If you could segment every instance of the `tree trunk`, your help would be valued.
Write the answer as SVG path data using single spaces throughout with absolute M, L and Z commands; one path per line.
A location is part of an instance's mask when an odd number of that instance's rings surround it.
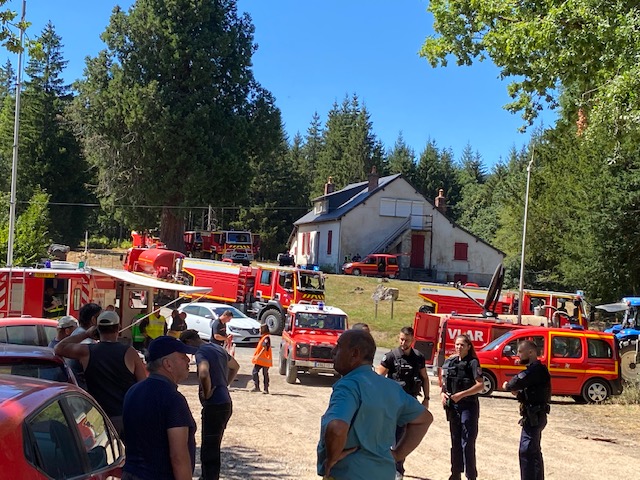
M 185 252 L 183 235 L 184 233 L 184 220 L 181 214 L 176 215 L 179 210 L 168 208 L 163 208 L 161 218 L 161 238 L 168 249 L 183 252 Z

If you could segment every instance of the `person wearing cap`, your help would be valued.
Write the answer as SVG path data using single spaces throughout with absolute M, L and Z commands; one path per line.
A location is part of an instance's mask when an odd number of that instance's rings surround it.
M 147 376 L 145 367 L 135 349 L 118 341 L 118 336 L 120 319 L 116 311 L 103 311 L 98 317 L 97 326 L 92 326 L 82 334 L 69 336 L 56 345 L 54 350 L 56 354 L 66 357 L 77 359 L 83 367 L 88 391 L 105 411 L 112 421 L 119 434 L 123 434 L 122 413 L 124 397 L 129 388 L 137 382 L 144 380 Z M 94 344 L 86 344 L 80 343 L 87 338 L 91 338 L 97 327 L 100 341 Z
M 124 400 L 123 417 L 126 434 L 124 441 L 126 448 L 126 458 L 121 480 L 138 480 L 191 479 L 195 466 L 195 438 L 196 424 L 186 399 L 177 389 L 177 384 L 186 380 L 189 375 L 189 357 L 185 354 L 194 354 L 197 349 L 189 346 L 170 336 L 160 336 L 149 343 L 147 369 L 149 373 L 148 378 L 132 387 L 127 393 Z
M 202 430 L 201 453 L 202 474 L 201 479 L 206 480 L 218 480 L 220 475 L 221 461 L 221 444 L 224 432 L 232 413 L 232 402 L 228 387 L 236 376 L 240 368 L 237 362 L 222 346 L 202 340 L 196 330 L 191 329 L 181 333 L 180 340 L 190 346 L 197 348 L 196 355 L 197 368 L 200 385 L 199 391 L 200 401 L 202 405 Z
M 76 328 L 78 328 L 78 321 L 72 316 L 63 316 L 58 320 L 57 331 L 56 337 L 49 343 L 48 347 L 53 349 L 60 341 L 67 337 L 71 335 Z
M 79 325 L 70 336 L 80 335 L 84 334 L 92 325 L 96 325 L 98 315 L 100 314 L 102 310 L 101 306 L 95 303 L 89 303 L 82 306 L 79 311 L 78 320 Z M 86 391 L 87 387 L 85 379 L 83 366 L 77 359 L 67 359 L 69 365 L 73 372 L 79 386 Z M 94 336 L 93 336 L 85 339 L 80 343 L 87 344 L 97 343 Z

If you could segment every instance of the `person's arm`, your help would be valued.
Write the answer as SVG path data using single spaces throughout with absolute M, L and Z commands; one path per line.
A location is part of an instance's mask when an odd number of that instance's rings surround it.
M 396 462 L 404 460 L 420 443 L 427 432 L 430 426 L 433 421 L 433 417 L 429 411 L 425 409 L 420 415 L 406 424 L 406 431 L 395 447 L 391 449 L 394 458 Z
M 164 316 L 160 316 L 160 318 L 163 322 L 163 335 L 167 335 L 168 329 L 168 327 L 166 319 Z
M 235 378 L 240 368 L 240 366 L 238 362 L 233 357 L 229 356 L 228 359 L 228 371 L 227 386 L 231 385 L 231 384 Z
M 428 408 L 429 404 L 430 396 L 430 383 L 426 369 L 426 367 L 422 367 L 419 371 L 419 374 L 422 380 L 423 397 L 422 405 Z
M 502 388 L 507 391 L 514 392 L 520 391 L 529 386 L 535 383 L 535 377 L 528 369 L 523 371 L 511 378 L 508 382 L 506 381 L 503 383 Z
M 147 378 L 147 371 L 140 357 L 137 352 L 133 347 L 129 347 L 125 355 L 125 361 L 128 369 L 133 373 L 135 377 L 137 382 L 139 382 Z
M 338 462 L 357 449 L 357 447 L 345 449 L 345 447 L 349 429 L 349 424 L 342 420 L 335 419 L 330 421 L 327 425 L 324 438 L 326 447 L 327 456 L 325 462 L 325 478 L 330 476 L 331 468 Z
M 387 374 L 389 370 L 381 364 L 376 367 L 376 373 L 382 376 L 388 375 Z
M 197 367 L 198 375 L 201 387 L 202 387 L 202 393 L 204 400 L 208 399 L 212 396 L 214 388 L 212 385 L 211 380 L 209 368 L 210 368 L 209 361 L 202 359 L 198 362 Z
M 145 337 L 149 337 L 148 336 L 146 332 L 146 329 L 149 324 L 149 318 L 147 317 L 140 321 L 139 326 L 140 331 Z
M 188 446 L 189 427 L 175 427 L 167 429 L 167 433 L 169 444 L 170 459 L 173 471 L 173 475 L 176 480 L 192 480 L 191 459 Z
M 387 375 L 390 369 L 394 365 L 393 358 L 394 360 L 393 351 L 391 351 L 384 355 L 381 361 L 380 365 L 377 366 L 375 370 L 377 374 L 384 376 Z
M 92 337 L 95 330 L 96 330 L 96 326 L 92 326 L 87 330 L 79 334 L 69 336 L 62 340 L 55 346 L 54 351 L 57 355 L 68 358 L 76 359 L 80 361 L 84 368 L 85 367 L 88 360 L 89 354 L 89 344 L 82 344 L 81 342 L 88 338 Z

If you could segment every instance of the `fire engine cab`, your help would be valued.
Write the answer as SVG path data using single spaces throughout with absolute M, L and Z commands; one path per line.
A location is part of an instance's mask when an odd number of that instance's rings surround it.
M 188 231 L 184 233 L 184 240 L 185 250 L 189 256 L 201 258 L 209 258 L 217 260 L 225 260 L 248 265 L 256 258 L 259 250 L 260 242 L 259 236 L 248 231 L 236 231 L 232 230 L 214 231 L 199 231 Z

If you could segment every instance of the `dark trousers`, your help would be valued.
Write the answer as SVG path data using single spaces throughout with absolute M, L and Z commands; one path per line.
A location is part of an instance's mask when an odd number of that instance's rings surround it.
M 524 423 L 521 434 L 519 449 L 519 456 L 521 476 L 521 480 L 544 480 L 544 469 L 543 458 L 541 448 L 541 434 L 547 423 L 547 414 L 540 415 L 539 425 L 535 427 L 531 427 L 527 422 Z
M 395 435 L 396 443 L 395 442 L 396 446 L 404 434 L 406 430 L 406 426 L 396 426 L 396 431 Z M 396 472 L 400 473 L 400 474 L 404 475 L 405 470 L 404 467 L 404 461 L 398 461 L 400 462 L 396 462 Z
M 252 378 L 256 388 L 259 388 L 259 372 L 261 368 L 263 372 L 263 377 L 264 387 L 267 391 L 269 387 L 269 367 L 262 366 L 255 364 L 252 373 Z
M 200 478 L 203 480 L 218 480 L 220 475 L 221 461 L 221 444 L 225 428 L 232 414 L 232 403 L 224 403 L 226 404 L 208 405 L 204 405 L 202 409 L 202 433 L 201 456 L 202 474 Z
M 455 405 L 449 416 L 449 421 L 451 441 L 451 466 L 452 478 L 460 478 L 463 471 L 468 479 L 477 479 L 476 458 L 476 451 L 475 446 L 478 433 L 479 402 L 463 402 Z

